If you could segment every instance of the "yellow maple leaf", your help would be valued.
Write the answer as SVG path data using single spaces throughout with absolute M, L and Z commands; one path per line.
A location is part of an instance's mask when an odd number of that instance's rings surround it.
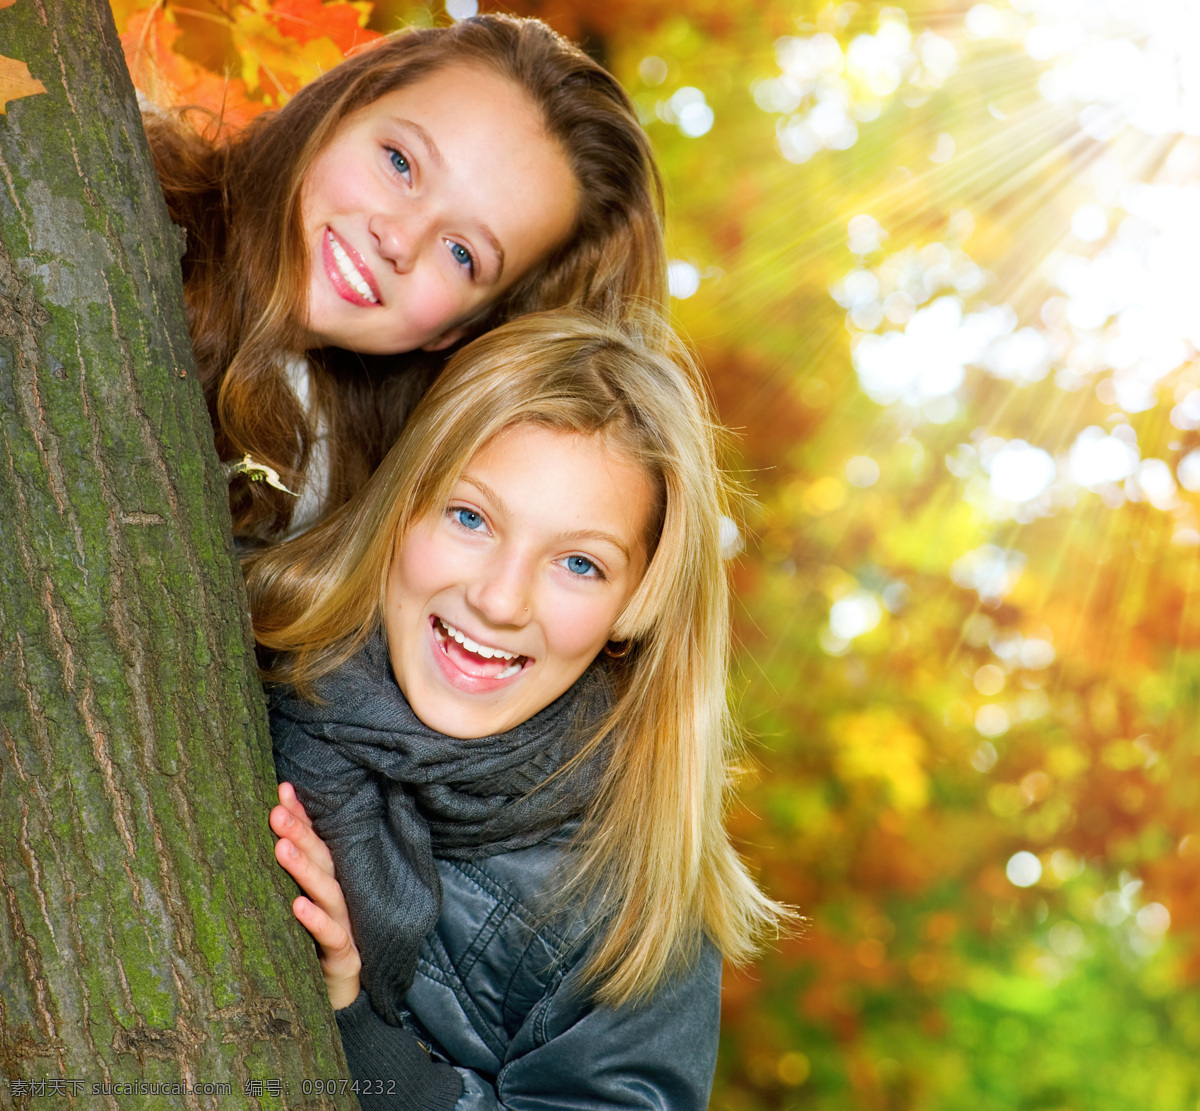
M 280 13 L 293 5 L 276 5 L 270 0 L 252 0 L 231 10 L 230 32 L 242 59 L 241 77 L 250 93 L 261 90 L 265 101 L 273 105 L 283 104 L 302 86 L 344 60 L 346 50 L 325 33 L 320 23 L 304 23 L 281 18 Z M 315 10 L 332 16 L 346 7 L 337 3 L 317 6 Z M 379 36 L 369 32 L 362 32 L 361 44 Z M 348 8 L 356 22 L 361 13 Z
M 123 33 L 126 29 L 129 22 L 135 15 L 153 9 L 159 9 L 162 5 L 162 0 L 110 0 L 110 7 L 119 33 Z
M 32 77 L 26 64 L 18 60 L 0 56 L 0 114 L 6 114 L 6 106 L 9 101 L 47 91 L 40 81 Z M 0 6 L 5 6 L 0 0 Z

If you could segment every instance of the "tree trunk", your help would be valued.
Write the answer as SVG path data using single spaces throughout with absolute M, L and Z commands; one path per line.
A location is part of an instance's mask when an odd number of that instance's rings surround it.
M 311 1081 L 347 1075 L 310 941 L 290 916 L 291 883 L 275 865 L 266 817 L 274 783 L 262 695 L 255 673 L 243 587 L 231 545 L 226 493 L 183 317 L 178 260 L 182 237 L 169 223 L 106 0 L 0 0 L 0 53 L 25 63 L 47 91 L 10 101 L 0 124 L 0 787 L 0 1107 L 123 1108 L 354 1107 L 353 1096 L 318 1096 Z M 152 1094 L 152 1084 L 183 1087 L 172 1095 Z

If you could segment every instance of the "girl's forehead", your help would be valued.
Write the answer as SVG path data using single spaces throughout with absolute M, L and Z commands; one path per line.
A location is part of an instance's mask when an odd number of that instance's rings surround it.
M 533 108 L 537 107 L 533 97 L 515 80 L 481 59 L 470 57 L 451 57 L 425 69 L 417 75 L 400 81 L 368 102 L 361 104 L 344 118 L 342 124 L 371 113 L 391 114 L 398 103 L 409 103 L 427 100 L 429 90 L 466 85 L 471 92 L 483 88 L 503 89 L 506 93 L 522 98 Z
M 535 420 L 525 420 L 508 425 L 484 441 L 471 455 L 463 467 L 459 477 L 469 473 L 478 463 L 485 463 L 499 455 L 528 454 L 531 462 L 550 467 L 554 460 L 584 453 L 602 458 L 609 462 L 642 472 L 647 470 L 636 453 L 613 428 L 582 430 Z

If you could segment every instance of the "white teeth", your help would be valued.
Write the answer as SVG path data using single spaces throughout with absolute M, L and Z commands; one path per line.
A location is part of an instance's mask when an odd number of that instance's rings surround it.
M 350 258 L 348 254 L 334 236 L 331 230 L 327 230 L 327 238 L 340 273 L 351 286 L 365 299 L 373 303 L 378 303 L 377 299 L 372 290 Z
M 482 646 L 453 627 L 443 620 L 439 618 L 440 623 L 449 637 L 471 652 L 480 656 L 485 659 L 497 658 L 507 660 L 517 660 L 517 655 L 497 648 Z M 521 666 L 519 662 L 500 673 L 496 678 L 503 678 L 515 673 Z

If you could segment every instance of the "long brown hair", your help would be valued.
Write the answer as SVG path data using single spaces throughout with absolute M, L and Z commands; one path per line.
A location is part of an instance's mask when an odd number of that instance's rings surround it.
M 601 437 L 642 468 L 663 499 L 648 569 L 611 633 L 614 639 L 630 641 L 629 652 L 611 663 L 617 703 L 588 748 L 605 742 L 611 751 L 602 788 L 575 842 L 573 877 L 558 897 L 564 905 L 593 907 L 597 935 L 586 970 L 601 1002 L 615 1005 L 645 996 L 692 955 L 706 933 L 731 961 L 745 959 L 782 911 L 758 890 L 731 846 L 724 824 L 736 744 L 727 709 L 726 686 L 730 630 L 729 593 L 718 533 L 728 491 L 717 461 L 719 432 L 706 406 L 703 381 L 693 363 L 679 351 L 661 355 L 628 329 L 562 310 L 521 317 L 481 337 L 455 355 L 413 413 L 396 446 L 358 495 L 309 532 L 266 551 L 249 565 L 247 578 L 256 638 L 276 661 L 266 677 L 311 692 L 311 683 L 347 660 L 379 625 L 394 547 L 415 522 L 442 509 L 473 456 L 505 428 L 525 423 Z
M 485 65 L 525 91 L 540 112 L 547 135 L 560 144 L 579 184 L 579 213 L 565 242 L 506 291 L 474 324 L 476 334 L 523 313 L 576 303 L 588 309 L 611 312 L 628 303 L 665 304 L 665 251 L 662 233 L 662 188 L 647 137 L 639 125 L 630 99 L 612 75 L 538 20 L 486 14 L 445 27 L 404 31 L 354 55 L 298 92 L 284 108 L 258 117 L 240 132 L 230 133 L 195 112 L 147 112 L 145 123 L 172 219 L 185 229 L 184 291 L 194 345 L 222 459 L 237 459 L 247 452 L 279 472 L 286 485 L 298 490 L 313 447 L 314 424 L 289 385 L 284 359 L 302 353 L 309 260 L 301 229 L 300 192 L 310 165 L 347 117 L 386 94 L 454 62 Z M 324 507 L 329 510 L 349 498 L 378 464 L 413 404 L 445 358 L 416 351 L 398 360 L 327 349 L 312 354 L 315 392 L 308 405 L 327 425 L 331 483 Z M 236 532 L 269 536 L 286 527 L 295 501 L 261 483 L 239 482 L 230 495 Z

